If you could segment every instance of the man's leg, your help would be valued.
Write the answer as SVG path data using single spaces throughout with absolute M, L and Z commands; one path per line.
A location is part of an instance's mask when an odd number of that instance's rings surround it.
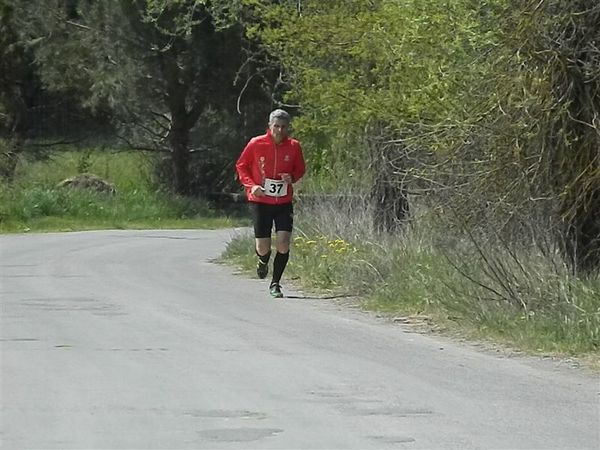
M 257 276 L 263 280 L 268 274 L 268 265 L 271 254 L 271 240 L 272 220 L 271 211 L 268 205 L 253 203 L 250 206 L 253 217 L 255 240 L 255 251 L 258 257 L 257 266 Z
M 256 252 L 259 256 L 265 255 L 271 251 L 271 238 L 257 238 L 255 239 L 256 243 Z
M 289 258 L 289 252 L 291 236 L 291 232 L 287 231 L 276 231 L 276 248 L 277 252 L 273 264 L 273 275 L 271 285 L 275 284 L 279 284 Z
M 276 248 L 277 252 L 274 260 L 272 281 L 270 287 L 271 295 L 275 297 L 282 297 L 280 282 L 282 276 L 289 259 L 290 241 L 293 228 L 293 204 L 289 203 L 280 206 L 274 219 L 276 231 Z
M 271 254 L 271 238 L 255 238 L 256 244 L 255 250 L 258 257 L 257 268 L 257 273 L 258 277 L 262 279 L 266 277 L 268 273 L 268 265 Z

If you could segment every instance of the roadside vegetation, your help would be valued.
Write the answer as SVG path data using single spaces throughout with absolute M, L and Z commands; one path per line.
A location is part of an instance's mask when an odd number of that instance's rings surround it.
M 296 212 L 297 224 L 284 284 L 317 296 L 346 296 L 354 298 L 362 308 L 426 331 L 439 331 L 469 339 L 498 344 L 517 351 L 563 357 L 580 357 L 600 369 L 600 280 L 596 277 L 584 279 L 574 276 L 562 261 L 559 254 L 547 254 L 536 248 L 509 249 L 498 246 L 484 246 L 468 237 L 460 242 L 450 240 L 443 232 L 432 227 L 426 231 L 410 227 L 393 238 L 379 235 L 365 223 L 362 232 L 351 219 L 353 211 L 327 212 L 327 219 L 300 201 Z M 249 235 L 240 235 L 231 242 L 223 256 L 224 261 L 242 268 L 250 275 L 254 275 L 256 259 L 252 251 L 254 239 Z
M 153 181 L 151 161 L 139 153 L 131 152 L 114 152 L 94 149 L 83 151 L 55 151 L 40 159 L 32 161 L 21 161 L 12 182 L 0 184 L 0 232 L 60 231 L 103 229 L 186 228 L 219 228 L 245 222 L 239 218 L 230 218 L 216 211 L 207 201 L 180 196 L 159 189 Z M 64 186 L 59 186 L 62 181 L 83 174 L 93 174 L 114 187 L 114 193 Z

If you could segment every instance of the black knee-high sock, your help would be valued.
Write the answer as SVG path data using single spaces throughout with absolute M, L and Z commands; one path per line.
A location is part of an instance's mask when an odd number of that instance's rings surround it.
M 271 255 L 271 251 L 269 251 L 264 255 L 260 255 L 257 250 L 256 252 L 257 256 L 258 256 L 262 263 L 267 264 L 269 261 Z
M 273 272 L 272 283 L 279 283 L 288 261 L 289 257 L 289 250 L 287 253 L 283 253 L 277 252 L 274 259 L 273 268 Z

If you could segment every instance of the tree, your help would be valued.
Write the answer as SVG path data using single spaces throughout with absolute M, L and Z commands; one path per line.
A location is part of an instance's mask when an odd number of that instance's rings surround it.
M 38 55 L 47 40 L 39 35 L 34 10 L 36 4 L 25 0 L 0 1 L 0 136 L 4 147 L 0 167 L 3 177 L 11 178 L 21 156 L 26 153 L 30 156 L 44 155 L 42 149 L 56 145 L 83 141 L 86 135 L 93 131 L 105 130 L 107 123 L 104 110 L 93 114 L 81 107 L 83 89 L 79 88 L 81 84 L 74 81 L 71 85 L 78 88 L 56 93 L 41 79 L 42 69 Z M 47 20 L 52 20 L 58 14 L 68 17 L 77 0 L 43 4 Z M 54 59 L 57 63 L 64 60 L 64 51 L 54 53 Z M 65 79 L 71 79 L 66 72 L 56 79 L 65 84 Z
M 503 0 L 438 2 L 431 0 L 392 1 L 388 0 L 323 2 L 304 0 L 299 14 L 295 2 L 278 2 L 285 13 L 265 8 L 264 21 L 257 31 L 272 53 L 280 56 L 292 89 L 288 98 L 301 106 L 302 118 L 295 122 L 303 134 L 309 156 L 320 171 L 331 172 L 336 161 L 345 160 L 343 170 L 360 167 L 360 160 L 375 149 L 390 170 L 371 171 L 370 177 L 391 173 L 397 183 L 455 211 L 458 221 L 450 226 L 482 230 L 486 239 L 497 236 L 518 245 L 558 229 L 567 259 L 575 271 L 590 272 L 600 267 L 600 161 L 599 150 L 600 58 L 597 44 L 600 40 L 600 9 L 594 0 Z M 365 171 L 359 179 L 370 180 Z
M 407 191 L 429 192 L 438 184 L 430 172 L 436 168 L 432 160 L 449 158 L 448 146 L 460 141 L 468 128 L 466 118 L 480 100 L 470 95 L 470 87 L 485 69 L 485 59 L 481 58 L 489 45 L 486 24 L 480 20 L 488 5 L 468 0 L 450 2 L 373 0 L 369 1 L 327 1 L 305 0 L 299 13 L 296 2 L 280 2 L 279 8 L 259 1 L 256 10 L 262 11 L 263 22 L 254 28 L 271 52 L 280 57 L 291 89 L 287 96 L 288 102 L 300 104 L 301 116 L 296 124 L 305 142 L 313 173 L 360 185 L 363 191 L 372 191 L 377 213 L 375 222 L 388 228 L 408 211 Z M 344 174 L 353 172 L 361 174 L 353 179 Z
M 31 59 L 18 35 L 15 22 L 15 9 L 11 2 L 0 0 L 0 134 L 8 137 L 5 144 L 6 148 L 2 150 L 2 160 L 0 164 L 0 174 L 8 178 L 12 177 L 17 162 L 17 158 L 22 149 L 25 132 L 27 125 L 27 89 L 26 82 L 32 75 L 30 67 Z
M 236 73 L 241 64 L 242 30 L 234 21 L 227 20 L 222 3 L 214 10 L 211 2 L 199 0 L 102 0 L 70 2 L 70 9 L 59 8 L 60 1 L 32 2 L 28 13 L 37 19 L 28 28 L 39 37 L 36 56 L 45 83 L 58 92 L 79 92 L 89 108 L 110 108 L 121 132 L 120 136 L 134 148 L 168 153 L 171 162 L 174 191 L 180 194 L 190 194 L 190 156 L 193 151 L 211 151 L 200 145 L 192 147 L 190 136 L 202 115 L 223 109 L 223 101 L 231 101 Z
M 552 211 L 556 228 L 560 229 L 566 256 L 574 270 L 583 273 L 592 272 L 600 267 L 600 51 L 597 45 L 600 40 L 600 9 L 596 0 L 543 0 L 524 2 L 507 2 L 515 13 L 507 23 L 505 37 L 513 52 L 504 59 L 508 76 L 499 79 L 500 90 L 505 98 L 502 113 L 521 128 L 517 136 L 509 142 L 514 149 L 521 167 L 528 173 L 533 192 L 537 197 L 550 199 L 557 207 Z

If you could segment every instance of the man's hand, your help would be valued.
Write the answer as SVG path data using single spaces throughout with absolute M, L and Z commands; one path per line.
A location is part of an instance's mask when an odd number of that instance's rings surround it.
M 251 194 L 257 197 L 261 197 L 264 196 L 264 189 L 262 186 L 258 185 L 254 185 L 251 189 Z
M 281 179 L 286 183 L 291 184 L 292 182 L 292 178 L 291 174 L 287 173 L 281 173 Z

